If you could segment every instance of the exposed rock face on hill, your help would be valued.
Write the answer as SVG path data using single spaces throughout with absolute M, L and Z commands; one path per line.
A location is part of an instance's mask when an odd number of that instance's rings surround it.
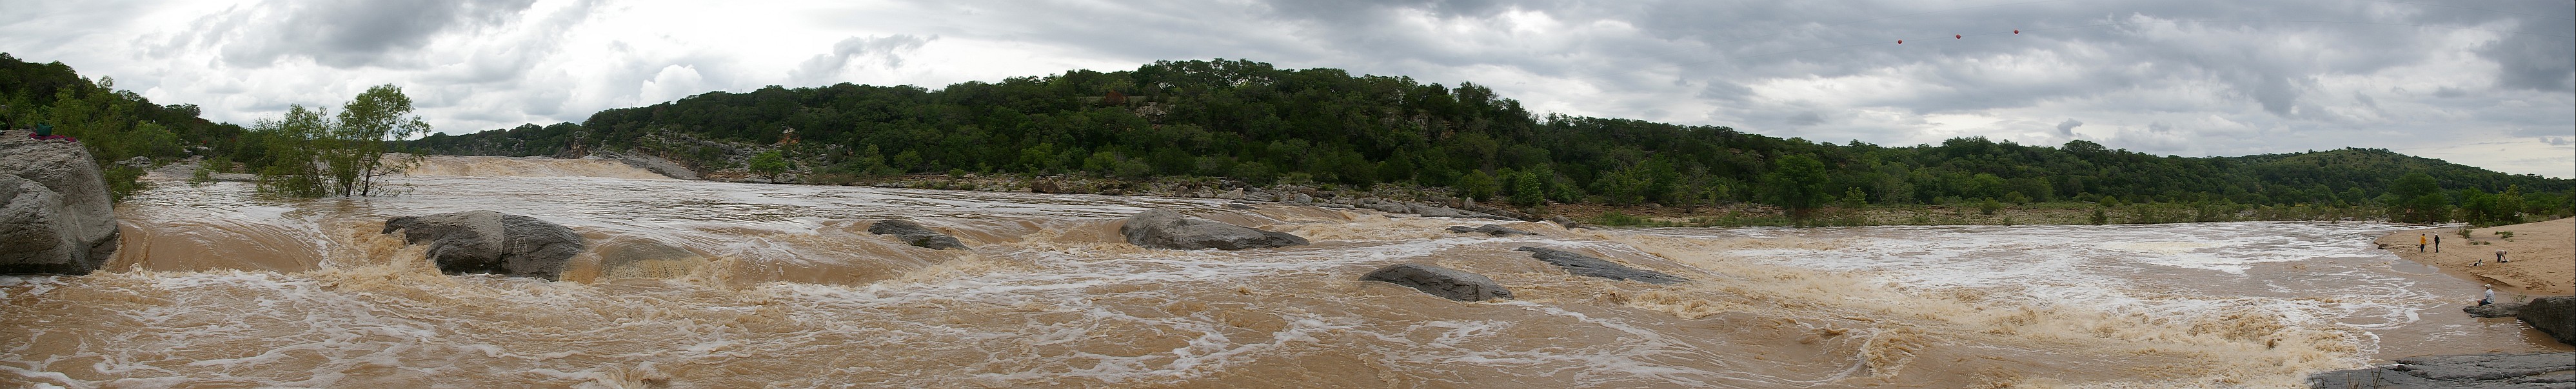
M 1360 280 L 1388 282 L 1416 289 L 1428 294 L 1459 301 L 1482 301 L 1492 299 L 1507 299 L 1512 297 L 1511 292 L 1489 278 L 1481 275 L 1437 266 L 1416 264 L 1396 264 L 1382 267 L 1362 276 Z
M 112 210 L 109 193 L 99 167 L 79 142 L 31 139 L 26 131 L 0 131 L 0 274 L 48 273 L 53 274 L 85 274 L 103 265 L 117 250 L 119 234 Z
M 556 280 L 571 258 L 585 249 L 585 239 L 564 226 L 525 216 L 504 214 L 492 211 L 467 211 L 424 216 L 398 217 L 388 220 L 381 233 L 404 232 L 408 244 L 430 244 L 427 254 L 442 272 L 449 274 L 485 273 Z
M 912 246 L 943 250 L 958 249 L 968 249 L 968 247 L 952 236 L 928 229 L 915 222 L 904 220 L 885 220 L 876 223 L 870 227 L 868 231 L 873 234 L 884 235 L 892 235 Z
M 1658 284 L 1672 284 L 1687 281 L 1686 279 L 1650 270 L 1637 269 L 1604 260 L 1567 251 L 1533 246 L 1524 246 L 1514 250 L 1533 252 L 1532 257 L 1563 268 L 1573 275 L 1597 277 L 1618 280 L 1627 280 Z
M 1239 226 L 1188 216 L 1169 210 L 1156 209 L 1137 213 L 1120 228 L 1128 242 L 1141 247 L 1192 250 L 1211 248 L 1233 250 L 1304 245 L 1309 243 L 1306 239 L 1294 235 Z

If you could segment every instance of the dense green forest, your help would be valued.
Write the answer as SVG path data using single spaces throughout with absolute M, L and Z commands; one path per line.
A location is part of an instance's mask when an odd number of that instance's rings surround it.
M 476 155 L 548 155 L 585 150 L 630 150 L 667 156 L 710 170 L 739 167 L 740 154 L 774 150 L 817 174 L 877 175 L 957 171 L 1039 174 L 1086 174 L 1112 177 L 1213 176 L 1260 186 L 1282 181 L 1353 185 L 1403 183 L 1452 188 L 1471 196 L 1520 204 L 1571 203 L 1690 205 L 1755 202 L 1801 210 L 1839 203 L 1944 204 L 1990 200 L 2014 203 L 2062 201 L 2213 202 L 2258 205 L 2386 206 L 2397 208 L 2431 194 L 2448 207 L 2511 192 L 2516 213 L 2566 214 L 2576 180 L 2506 174 L 2376 149 L 2197 158 L 2149 155 L 2078 140 L 2054 148 L 1974 137 L 1903 147 L 1771 137 L 1720 126 L 1687 126 L 1634 120 L 1536 114 L 1482 86 L 1427 84 L 1405 77 L 1355 76 L 1339 69 L 1278 69 L 1258 61 L 1160 61 L 1129 72 L 1070 71 L 1059 75 L 954 84 L 941 89 L 843 84 L 811 88 L 769 87 L 745 93 L 712 92 L 652 106 L 601 111 L 585 121 L 419 139 L 408 146 L 434 153 Z M 2435 188 L 2397 188 L 2408 173 L 2422 174 Z
M 1041 175 L 1069 174 L 1128 179 L 1183 176 L 1220 177 L 1247 185 L 1370 185 L 1388 183 L 1450 188 L 1465 196 L 1524 205 L 1555 203 L 1687 206 L 1750 203 L 1777 205 L 1798 212 L 1840 205 L 2066 202 L 2293 205 L 2378 208 L 2400 221 L 2464 220 L 2499 224 L 2531 216 L 2576 214 L 2576 180 L 2506 174 L 2373 148 L 2232 157 L 2155 156 L 2078 140 L 2053 147 L 1971 137 L 1900 147 L 1773 137 L 1728 128 L 1534 113 L 1480 85 L 1423 83 L 1409 78 L 1350 74 L 1338 69 L 1278 69 L 1258 61 L 1160 61 L 1128 72 L 1071 71 L 1056 75 L 954 84 L 941 89 L 843 84 L 810 88 L 769 87 L 746 93 L 713 92 L 650 106 L 599 111 L 586 121 L 422 138 L 394 146 L 397 150 L 456 155 L 569 155 L 607 151 L 664 156 L 705 171 L 752 170 L 810 181 L 957 171 Z M 263 172 L 279 166 L 311 138 L 272 124 L 250 129 L 201 119 L 195 105 L 158 105 L 103 78 L 93 81 L 58 63 L 35 64 L 0 53 L 0 118 L 14 129 L 52 123 L 60 134 L 78 137 L 110 170 L 111 185 L 130 193 L 141 170 L 111 163 L 140 156 L 161 162 L 198 155 L 222 171 Z
M 213 122 L 200 118 L 200 108 L 192 104 L 157 105 L 134 92 L 114 89 L 114 79 L 102 78 L 94 81 L 80 76 L 70 67 L 59 62 L 40 64 L 23 61 L 0 52 L 0 123 L 11 129 L 26 129 L 41 125 L 52 125 L 56 134 L 78 138 L 99 162 L 109 181 L 111 192 L 119 198 L 142 188 L 136 181 L 142 169 L 113 163 L 139 157 L 161 162 L 211 150 L 228 150 L 245 131 L 240 126 Z

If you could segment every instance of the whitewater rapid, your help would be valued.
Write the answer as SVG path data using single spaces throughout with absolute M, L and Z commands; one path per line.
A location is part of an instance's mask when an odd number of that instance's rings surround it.
M 67 387 L 298 386 L 307 387 L 1046 387 L 1059 386 L 1304 387 L 1786 387 L 2031 385 L 2088 387 L 2296 386 L 2306 373 L 2414 354 L 2553 349 L 2516 326 L 2461 317 L 2455 307 L 2473 287 L 2368 248 L 2368 238 L 2403 226 L 2368 223 L 2226 223 L 2169 225 L 1567 230 L 1543 223 L 1505 223 L 1540 236 L 1492 237 L 1442 232 L 1442 227 L 1483 222 L 1273 204 L 1233 211 L 1220 200 L 725 183 L 660 179 L 592 161 L 448 157 L 392 181 L 397 195 L 362 199 L 280 200 L 257 197 L 246 183 L 186 184 L 167 180 L 118 207 L 129 239 L 109 269 L 88 276 L 0 276 L 0 381 Z M 384 218 L 481 209 L 533 216 L 569 226 L 592 242 L 560 282 L 439 274 L 420 259 L 420 248 L 377 233 Z M 1126 245 L 1116 232 L 1120 218 L 1153 207 L 1306 236 L 1316 245 L 1236 252 L 1152 250 Z M 1515 291 L 1516 301 L 1461 303 L 1355 277 L 1377 266 L 1422 262 L 1488 275 Z M 1672 287 L 1574 277 L 1510 249 L 1527 244 L 1568 249 L 1696 280 Z M 869 222 L 903 217 L 959 236 L 971 251 L 929 251 L 863 232 Z

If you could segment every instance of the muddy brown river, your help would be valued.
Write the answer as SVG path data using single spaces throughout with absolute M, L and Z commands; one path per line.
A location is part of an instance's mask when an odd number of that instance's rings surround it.
M 1446 233 L 1442 227 L 1484 222 L 1272 204 L 1236 211 L 1215 200 L 672 181 L 606 161 L 441 157 L 393 183 L 398 195 L 355 199 L 279 200 L 255 196 L 249 184 L 163 182 L 118 207 L 127 240 L 110 268 L 87 276 L 0 276 L 0 384 L 69 388 L 262 387 L 578 387 L 582 388 L 1165 387 L 2295 387 L 2310 373 L 2419 354 L 2569 350 L 2510 320 L 2468 318 L 2458 310 L 2478 288 L 2368 247 L 2378 233 L 2408 227 L 2375 223 L 2215 223 L 2154 225 L 1568 230 L 1541 223 L 1504 223 L 1540 236 L 1495 237 Z M 386 217 L 491 209 L 566 224 L 591 242 L 561 281 L 441 274 L 395 237 L 377 233 Z M 1153 207 L 1305 236 L 1315 245 L 1227 252 L 1141 249 L 1116 234 L 1123 217 Z M 1456 302 L 1356 276 L 1380 266 L 1410 261 L 1482 273 L 1513 289 L 1515 301 Z M 1662 286 L 1573 276 L 1511 249 L 1533 245 L 1573 250 L 1694 280 Z M 864 232 L 870 222 L 903 217 L 958 235 L 973 250 L 936 252 Z

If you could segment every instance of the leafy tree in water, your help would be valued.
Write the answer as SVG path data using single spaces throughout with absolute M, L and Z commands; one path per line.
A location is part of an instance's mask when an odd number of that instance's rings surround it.
M 409 159 L 386 161 L 387 142 L 426 133 L 432 128 L 414 114 L 410 100 L 395 85 L 379 85 L 359 94 L 336 116 L 328 115 L 327 110 L 293 105 L 283 118 L 262 120 L 251 129 L 269 140 L 267 151 L 272 162 L 261 171 L 260 188 L 265 192 L 299 197 L 346 196 L 370 196 L 376 188 L 376 178 L 397 173 L 418 160 L 416 155 Z
M 344 106 L 338 116 L 337 125 L 328 133 L 320 153 L 336 185 L 334 193 L 341 196 L 367 196 L 373 193 L 377 177 L 395 174 L 417 162 L 417 155 L 398 161 L 386 162 L 387 143 L 428 133 L 433 128 L 415 114 L 411 100 L 396 86 L 388 84 L 371 87 Z

